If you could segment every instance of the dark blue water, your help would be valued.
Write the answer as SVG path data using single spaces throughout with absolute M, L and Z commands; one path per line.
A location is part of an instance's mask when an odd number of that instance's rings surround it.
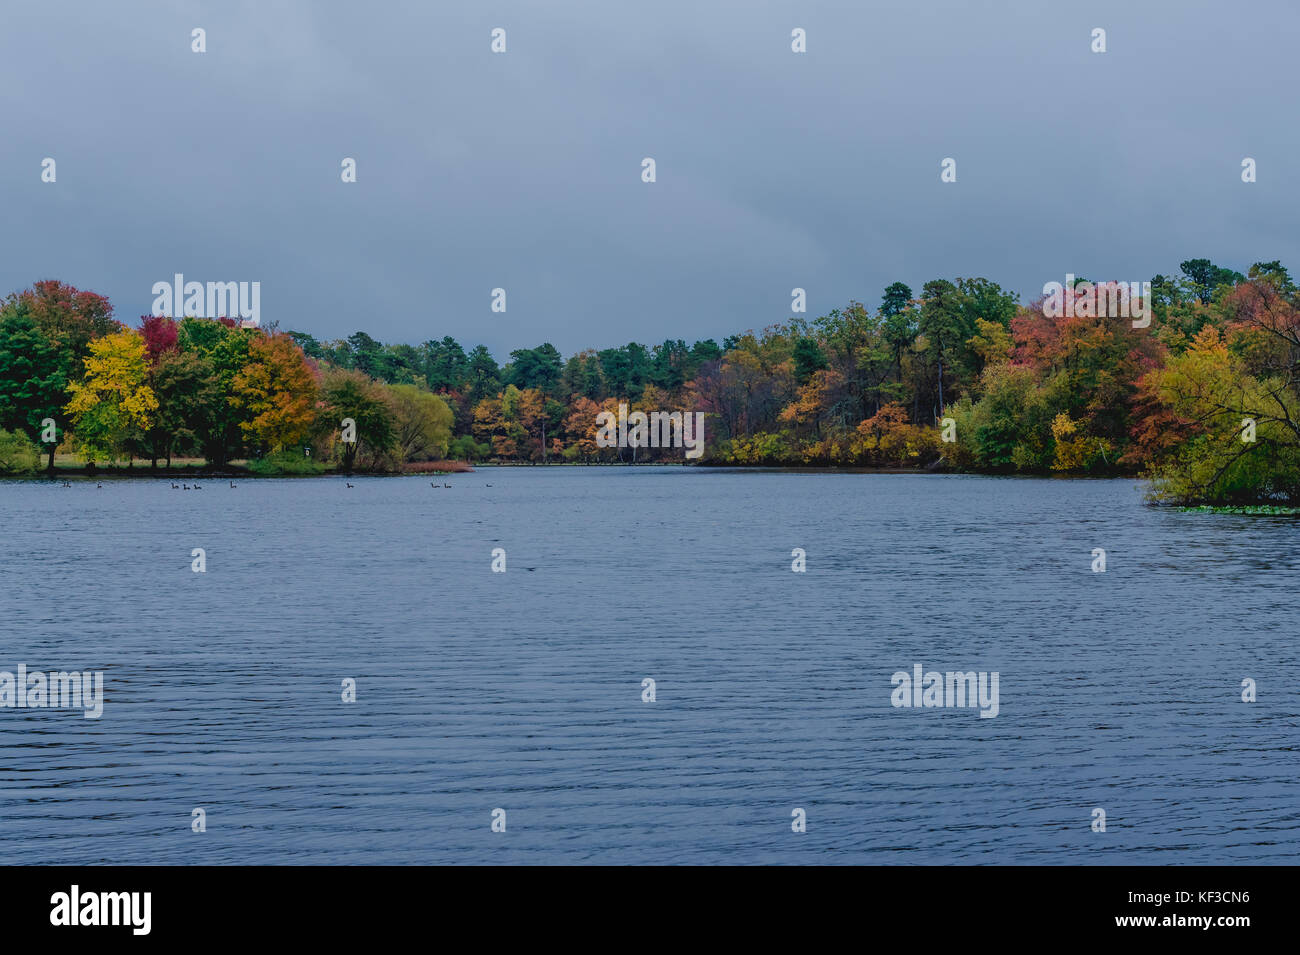
M 1145 507 L 1135 482 L 618 468 L 506 468 L 455 476 L 435 491 L 427 478 L 344 479 L 209 481 L 202 491 L 174 491 L 162 480 L 0 485 L 0 670 L 103 669 L 107 704 L 97 721 L 70 710 L 0 709 L 0 851 L 10 863 L 206 863 L 1293 863 L 1300 859 L 1300 614 L 1296 608 L 1300 523 L 1285 519 L 1187 514 Z M 925 669 L 999 672 L 999 710 L 892 707 L 892 673 Z M 791 572 L 793 547 L 807 550 L 807 573 Z M 507 573 L 490 571 L 494 547 L 507 550 Z M 1258 702 L 1241 702 L 1242 679 L 1257 681 Z M 190 571 L 194 547 L 206 549 L 207 573 Z M 357 680 L 358 702 L 341 702 L 343 679 Z M 807 810 L 807 832 L 791 832 L 793 808 Z M 207 811 L 207 832 L 191 832 L 193 808 Z M 1094 547 L 1107 550 L 1107 572 L 1092 573 Z M 496 807 L 507 810 L 506 833 L 489 829 Z M 656 680 L 657 701 L 642 703 L 642 679 Z M 1107 832 L 1092 832 L 1093 808 L 1106 810 Z

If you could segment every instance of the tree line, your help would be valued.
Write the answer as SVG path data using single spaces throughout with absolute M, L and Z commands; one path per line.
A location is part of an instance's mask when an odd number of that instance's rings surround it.
M 174 457 L 199 457 L 218 469 L 239 458 L 249 458 L 251 469 L 265 473 L 314 473 L 336 465 L 345 469 L 394 470 L 405 464 L 445 458 L 451 441 L 452 411 L 441 397 L 414 383 L 387 383 L 355 370 L 310 361 L 292 337 L 272 329 L 246 328 L 231 319 L 143 317 L 137 329 L 115 322 L 107 298 L 55 281 L 44 281 L 8 297 L 0 308 L 0 458 L 0 469 L 11 473 L 34 470 L 38 442 L 52 471 L 57 451 L 75 454 L 90 463 L 141 459 L 170 466 Z M 339 424 L 345 417 L 355 421 L 357 441 L 344 442 Z
M 1245 274 L 1197 258 L 1151 280 L 1149 328 L 1084 309 L 1064 317 L 1038 300 L 1025 304 L 987 278 L 932 279 L 917 292 L 899 281 L 887 286 L 874 310 L 856 300 L 815 319 L 801 317 L 724 338 L 584 350 L 565 359 L 550 343 L 513 351 L 502 366 L 482 344 L 467 350 L 451 336 L 411 344 L 384 344 L 362 331 L 342 340 L 320 341 L 307 332 L 243 328 L 228 320 L 143 318 L 136 329 L 116 322 L 106 298 L 49 280 L 7 297 L 0 313 L 0 468 L 23 467 L 46 418 L 57 421 L 60 446 L 93 461 L 199 456 L 216 466 L 243 457 L 269 473 L 326 467 L 391 470 L 432 458 L 536 462 L 680 461 L 680 449 L 604 448 L 596 441 L 600 411 L 703 411 L 706 415 L 705 463 L 786 466 L 943 467 L 992 473 L 1139 474 L 1152 478 L 1155 499 L 1192 502 L 1297 502 L 1300 491 L 1300 293 L 1280 261 L 1255 263 Z M 358 443 L 338 440 L 343 417 L 356 421 Z

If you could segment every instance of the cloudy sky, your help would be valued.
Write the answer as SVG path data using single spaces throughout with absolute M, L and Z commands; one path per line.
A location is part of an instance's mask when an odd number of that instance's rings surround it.
M 1300 273 L 1300 145 L 1294 61 L 1300 9 L 1294 0 L 894 3 L 738 0 L 494 2 L 96 2 L 7 4 L 0 27 L 0 293 L 53 277 L 108 295 L 126 322 L 150 310 L 152 285 L 182 271 L 189 281 L 261 281 L 263 321 L 333 339 L 362 328 L 381 340 L 415 342 L 450 335 L 498 354 L 550 340 L 564 353 L 629 342 L 714 337 L 787 319 L 792 287 L 807 288 L 809 318 L 857 298 L 874 307 L 889 282 L 984 275 L 1028 298 L 1069 271 L 1095 279 L 1143 280 L 1199 256 L 1239 269 L 1276 257 Z M 1107 29 L 1107 53 L 1090 52 L 1092 28 Z M 807 54 L 790 52 L 793 28 L 807 30 Z M 343 157 L 357 159 L 357 183 L 340 181 Z M 492 28 L 506 29 L 507 53 L 490 52 Z M 1258 161 L 1258 182 L 1241 182 L 1242 158 Z M 43 158 L 57 160 L 57 183 L 40 182 Z M 506 288 L 507 312 L 490 311 L 492 288 Z M 939 181 L 944 157 L 957 160 L 957 182 Z M 193 28 L 206 29 L 207 53 L 190 52 Z M 657 183 L 641 182 L 642 158 L 656 159 Z

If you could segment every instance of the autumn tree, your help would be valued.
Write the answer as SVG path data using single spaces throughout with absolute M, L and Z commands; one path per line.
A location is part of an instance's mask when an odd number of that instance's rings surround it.
M 145 343 L 135 331 L 124 330 L 90 342 L 84 364 L 84 376 L 67 387 L 71 398 L 65 409 L 72 421 L 80 450 L 89 461 L 116 460 L 134 434 L 148 430 L 152 414 L 159 408 L 157 398 L 147 382 L 148 371 Z
M 166 316 L 141 316 L 140 333 L 145 342 L 147 357 L 150 366 L 154 366 L 164 354 L 179 350 L 179 327 L 175 320 Z
M 1167 407 L 1191 423 L 1190 435 L 1153 468 L 1153 497 L 1172 501 L 1235 502 L 1300 502 L 1300 401 L 1288 376 L 1276 373 L 1256 376 L 1215 327 L 1205 327 L 1184 354 L 1172 356 L 1164 367 L 1150 374 L 1151 384 Z
M 579 459 L 589 460 L 598 457 L 602 450 L 595 441 L 599 430 L 597 419 L 602 409 L 596 402 L 582 395 L 576 395 L 570 402 L 563 426 L 564 433 L 568 440 L 566 455 L 570 460 Z
M 315 423 L 318 385 L 314 371 L 295 341 L 286 334 L 256 336 L 251 343 L 248 362 L 236 373 L 231 383 L 231 404 L 246 413 L 247 419 L 240 422 L 240 427 L 249 444 L 275 453 L 300 444 Z
M 122 325 L 113 319 L 113 308 L 106 297 L 93 292 L 80 290 L 68 284 L 53 280 L 43 280 L 33 284 L 32 288 L 10 295 L 7 303 L 31 316 L 48 340 L 58 346 L 67 347 L 71 352 L 73 360 L 79 363 L 87 355 L 90 341 L 121 330 Z

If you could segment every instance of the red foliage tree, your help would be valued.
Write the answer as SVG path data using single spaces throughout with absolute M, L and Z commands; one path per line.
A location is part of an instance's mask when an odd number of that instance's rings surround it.
M 163 354 L 178 350 L 179 329 L 177 323 L 169 316 L 141 316 L 140 333 L 145 342 L 148 363 L 152 369 Z

